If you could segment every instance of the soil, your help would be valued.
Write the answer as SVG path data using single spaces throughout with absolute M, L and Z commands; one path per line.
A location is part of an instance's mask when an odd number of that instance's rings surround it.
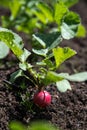
M 67 91 L 66 93 L 62 93 L 58 92 L 56 87 L 52 85 L 46 88 L 48 92 L 50 92 L 52 96 L 52 100 L 51 105 L 43 109 L 39 108 L 33 104 L 33 105 L 29 103 L 29 104 L 25 105 L 28 107 L 25 107 L 23 103 L 20 103 L 20 99 L 17 96 L 16 92 L 19 91 L 17 87 L 14 91 L 10 89 L 9 90 L 7 86 L 4 82 L 4 80 L 7 80 L 9 74 L 13 72 L 18 69 L 17 61 L 14 56 L 11 57 L 9 56 L 4 59 L 5 60 L 0 61 L 0 130 L 9 130 L 8 127 L 9 122 L 13 120 L 17 120 L 22 122 L 27 125 L 36 120 L 46 120 L 62 130 L 87 130 L 87 82 L 77 83 L 72 83 L 71 81 L 72 91 Z M 71 74 L 77 71 L 81 72 L 82 71 L 87 71 L 87 37 L 85 38 L 75 39 L 68 41 L 64 41 L 62 45 L 65 46 L 69 46 L 77 51 L 78 54 L 63 64 L 59 71 L 64 72 L 68 72 Z M 86 0 L 79 0 L 81 1 L 72 8 L 72 9 L 80 14 L 82 21 L 86 28 L 87 28 L 87 14 L 86 16 L 87 10 L 87 4 Z M 0 15 L 5 14 L 6 14 L 6 11 L 2 8 L 0 8 Z M 29 92 L 32 93 L 33 89 L 31 85 L 28 89 Z

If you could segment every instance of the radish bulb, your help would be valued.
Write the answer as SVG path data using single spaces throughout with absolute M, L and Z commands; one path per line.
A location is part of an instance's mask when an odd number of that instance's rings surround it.
M 49 93 L 46 91 L 41 91 L 37 92 L 34 96 L 34 103 L 40 107 L 45 107 L 49 105 L 50 105 L 51 101 L 51 97 L 50 93 Z

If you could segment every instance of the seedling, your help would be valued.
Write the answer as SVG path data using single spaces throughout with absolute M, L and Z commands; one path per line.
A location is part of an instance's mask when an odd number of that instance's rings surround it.
M 24 32 L 30 34 L 34 33 L 35 28 L 36 29 L 42 31 L 40 32 L 44 32 L 44 28 L 46 30 L 52 31 L 53 30 L 57 30 L 60 28 L 60 24 L 63 28 L 64 27 L 65 29 L 65 23 L 66 24 L 68 25 L 66 29 L 68 29 L 68 26 L 71 26 L 66 22 L 69 22 L 66 20 L 65 22 L 64 18 L 65 14 L 67 14 L 69 11 L 69 7 L 70 7 L 77 3 L 80 0 L 53 0 L 55 1 L 49 0 L 50 1 L 44 0 L 46 1 L 40 0 L 36 1 L 36 0 L 17 0 L 13 0 L 7 1 L 9 0 L 2 0 L 4 1 L 0 1 L 0 5 L 3 6 L 4 6 L 10 10 L 10 16 L 1 16 L 2 27 L 7 28 L 11 28 L 9 29 L 15 28 L 16 30 Z M 81 29 L 79 26 L 79 32 L 83 32 L 80 34 L 78 32 L 78 36 L 83 36 L 84 38 L 85 33 L 85 29 L 83 25 L 81 25 Z M 58 24 L 58 26 L 57 28 L 53 28 L 56 26 L 54 26 L 50 28 L 49 29 L 49 25 L 53 24 L 54 23 Z M 75 25 L 70 27 L 73 28 L 69 30 L 74 30 L 74 32 L 76 27 L 76 22 L 73 21 L 73 22 Z M 74 20 L 73 17 L 74 16 L 69 16 L 73 18 L 71 19 Z M 64 22 L 63 27 L 62 24 L 63 20 Z M 77 25 L 79 21 L 77 19 Z M 74 33 L 72 32 L 71 32 L 72 34 Z
M 9 8 L 11 14 L 9 18 L 9 16 L 1 16 L 2 26 L 3 27 L 13 29 L 11 28 L 15 28 L 17 31 L 21 31 L 25 33 L 32 34 L 34 33 L 34 30 L 38 30 L 41 32 L 46 32 L 47 29 L 49 33 L 50 32 L 60 32 L 62 37 L 65 39 L 70 39 L 74 37 L 85 37 L 86 33 L 86 31 L 84 27 L 81 23 L 81 22 L 80 18 L 78 14 L 74 12 L 69 10 L 69 6 L 70 7 L 79 1 L 77 0 L 71 0 L 73 1 L 65 0 L 56 0 L 52 1 L 52 0 L 47 1 L 37 0 L 39 1 L 31 0 L 14 0 L 10 1 L 4 0 L 0 2 L 0 5 Z M 0 45 L 0 59 L 2 59 L 7 56 L 9 52 L 9 48 L 1 42 Z M 32 38 L 27 40 L 32 41 L 32 46 L 36 45 L 35 40 L 34 43 Z M 56 35 L 53 39 L 51 38 L 52 41 L 56 38 Z M 49 37 L 54 36 L 53 34 L 51 35 L 49 35 Z M 49 41 L 49 43 L 48 46 L 50 43 Z M 42 42 L 41 44 L 43 44 Z M 55 25 L 57 26 L 54 26 Z M 43 38 L 43 35 L 42 36 Z M 4 50 L 6 51 L 3 51 Z
M 0 28 L 0 40 L 4 42 L 13 52 L 16 55 L 20 62 L 19 63 L 19 70 L 18 70 L 12 74 L 11 75 L 10 82 L 13 83 L 20 77 L 22 78 L 24 77 L 29 83 L 31 82 L 34 87 L 34 90 L 36 87 L 37 91 L 36 94 L 34 96 L 34 103 L 40 107 L 45 107 L 50 104 L 51 100 L 51 98 L 50 94 L 46 91 L 43 89 L 47 88 L 45 87 L 53 83 L 56 83 L 56 85 L 59 91 L 64 92 L 68 89 L 71 90 L 71 87 L 69 81 L 76 81 L 78 82 L 87 80 L 87 72 L 81 72 L 76 74 L 70 75 L 67 73 L 56 73 L 56 71 L 61 64 L 66 60 L 76 54 L 76 51 L 73 50 L 68 47 L 60 48 L 62 47 L 57 47 L 62 40 L 61 34 L 59 33 L 50 34 L 44 35 L 46 34 L 38 35 L 33 35 L 36 40 L 42 44 L 43 44 L 44 48 L 39 50 L 37 50 L 33 48 L 31 52 L 30 52 L 24 48 L 23 47 L 23 42 L 21 38 L 16 34 L 9 30 L 4 28 Z M 36 57 L 38 54 L 39 58 L 34 61 L 34 65 L 32 62 L 32 64 L 27 61 L 27 58 L 34 54 L 32 53 L 35 53 Z M 51 40 L 50 36 L 52 37 L 53 34 L 53 38 Z M 49 40 L 50 37 L 50 42 Z
M 12 51 L 19 60 L 19 70 L 18 70 L 12 74 L 11 73 L 10 81 L 11 83 L 15 83 L 20 77 L 22 82 L 23 81 L 22 78 L 23 79 L 27 80 L 27 84 L 29 87 L 30 83 L 31 83 L 35 90 L 37 90 L 33 98 L 34 103 L 40 107 L 45 107 L 51 103 L 51 95 L 45 90 L 48 85 L 55 83 L 59 91 L 64 92 L 68 90 L 71 90 L 71 87 L 69 81 L 73 81 L 78 82 L 87 80 L 87 72 L 82 72 L 71 75 L 70 75 L 67 73 L 59 73 L 59 74 L 56 72 L 63 62 L 65 61 L 76 54 L 76 51 L 68 47 L 65 47 L 63 48 L 59 46 L 63 39 L 67 39 L 68 40 L 74 37 L 78 34 L 78 30 L 82 27 L 81 22 L 79 15 L 73 12 L 69 11 L 65 5 L 63 3 L 59 2 L 55 4 L 55 10 L 53 18 L 56 22 L 58 24 L 58 28 L 57 31 L 54 31 L 46 34 L 42 33 L 33 34 L 33 40 L 34 38 L 37 42 L 37 46 L 34 46 L 31 51 L 31 52 L 24 48 L 23 40 L 22 40 L 20 36 L 19 36 L 15 33 L 9 30 L 4 28 L 0 28 L 0 41 L 4 42 Z M 34 61 L 30 63 L 28 60 L 29 57 L 31 60 L 31 57 L 34 57 Z M 23 83 L 21 88 L 24 89 L 26 88 L 26 85 L 24 86 L 25 83 Z M 39 6 L 42 7 L 42 5 Z

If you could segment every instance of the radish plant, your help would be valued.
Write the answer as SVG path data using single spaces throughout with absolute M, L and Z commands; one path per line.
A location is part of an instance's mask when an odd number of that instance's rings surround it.
M 53 41 L 57 36 L 57 32 L 61 34 L 61 36 L 65 39 L 70 39 L 74 37 L 85 37 L 86 33 L 86 31 L 84 27 L 81 22 L 80 18 L 78 14 L 74 12 L 69 10 L 69 6 L 70 7 L 79 1 L 77 0 L 71 0 L 73 1 L 65 0 L 55 0 L 54 2 L 50 1 L 52 0 L 43 2 L 42 0 L 38 0 L 37 3 L 35 0 L 31 1 L 23 0 L 12 0 L 10 1 L 4 0 L 0 2 L 0 5 L 4 6 L 10 9 L 11 15 L 10 17 L 1 16 L 2 22 L 2 27 L 9 28 L 13 28 L 13 27 L 20 31 L 25 32 L 29 34 L 34 32 L 33 30 L 36 28 L 42 32 L 46 32 L 47 29 L 49 34 L 50 33 L 53 35 L 49 35 L 46 37 L 50 37 L 50 36 L 54 37 Z M 7 56 L 9 52 L 9 48 L 1 42 L 0 47 L 0 52 L 3 54 L 0 54 L 0 59 L 2 59 Z M 33 47 L 35 45 L 36 47 L 36 42 L 31 38 Z M 43 40 L 44 37 L 43 34 L 39 34 L 42 40 Z M 37 38 L 39 37 L 37 34 Z M 5 50 L 3 53 L 3 49 Z M 56 25 L 56 26 L 53 25 L 57 24 Z M 36 37 L 35 35 L 34 37 Z M 52 41 L 52 38 L 51 39 Z
M 60 67 L 62 63 L 76 54 L 76 51 L 68 47 L 61 48 L 60 43 L 64 40 L 62 39 L 66 39 L 68 40 L 74 38 L 75 36 L 79 36 L 83 35 L 84 37 L 85 32 L 84 28 L 81 23 L 81 21 L 79 15 L 71 11 L 70 12 L 66 5 L 65 7 L 64 1 L 62 2 L 59 1 L 55 4 L 53 4 L 54 9 L 53 12 L 50 10 L 48 5 L 44 5 L 44 3 L 39 3 L 37 4 L 39 11 L 42 10 L 41 12 L 46 16 L 44 19 L 42 19 L 42 15 L 38 14 L 38 10 L 32 12 L 38 17 L 39 20 L 46 20 L 45 18 L 48 18 L 46 24 L 50 22 L 54 22 L 55 21 L 58 26 L 59 27 L 55 29 L 57 30 L 52 30 L 48 33 L 37 33 L 32 35 L 33 38 L 35 43 L 35 46 L 33 46 L 31 51 L 27 50 L 24 46 L 22 38 L 12 31 L 5 28 L 0 28 L 0 42 L 2 46 L 2 42 L 7 47 L 7 51 L 5 55 L 4 53 L 4 49 L 2 49 L 2 56 L 1 58 L 5 57 L 9 50 L 10 49 L 19 60 L 19 69 L 10 76 L 10 81 L 13 85 L 17 80 L 17 79 L 21 78 L 22 85 L 21 86 L 22 89 L 25 88 L 25 83 L 23 83 L 27 80 L 28 87 L 30 83 L 31 83 L 37 91 L 34 95 L 33 98 L 34 103 L 40 107 L 45 107 L 51 103 L 51 95 L 44 89 L 51 84 L 55 83 L 56 86 L 60 92 L 64 92 L 68 90 L 71 90 L 70 82 L 68 81 L 82 82 L 86 80 L 87 80 L 87 72 L 82 72 L 70 75 L 67 73 L 57 73 L 58 68 Z M 29 62 L 28 58 L 32 59 L 30 58 L 33 57 L 33 62 Z M 29 96 L 28 92 L 26 95 Z M 46 11 L 48 12 L 46 15 Z M 68 2 L 68 1 L 69 0 L 65 1 Z
M 40 0 L 36 1 L 36 0 L 17 0 L 13 0 L 7 1 L 9 0 L 4 0 L 0 2 L 1 7 L 2 6 L 5 6 L 5 8 L 7 7 L 10 11 L 10 16 L 1 16 L 2 26 L 2 27 L 9 28 L 14 28 L 19 31 L 26 32 L 24 33 L 32 34 L 34 32 L 35 28 L 43 32 L 46 30 L 53 31 L 57 31 L 61 28 L 62 32 L 63 31 L 63 28 L 69 29 L 67 28 L 71 26 L 71 27 L 70 31 L 73 33 L 71 30 L 75 30 L 77 31 L 75 27 L 70 25 L 71 22 L 68 23 L 68 16 L 74 18 L 74 16 L 78 18 L 79 16 L 74 13 L 74 12 L 70 14 L 67 13 L 71 12 L 69 8 L 70 7 L 77 3 L 80 0 L 53 0 L 55 1 L 49 0 L 50 1 L 44 0 L 46 1 Z M 81 24 L 79 27 L 78 32 L 83 32 L 74 36 L 80 36 L 84 37 L 85 35 L 85 29 L 83 25 Z M 77 22 L 78 23 L 74 23 L 75 25 L 79 23 L 78 19 Z M 55 28 L 55 24 L 59 25 Z M 65 17 L 66 15 L 66 19 Z
M 59 66 L 65 61 L 76 54 L 76 51 L 68 47 L 63 47 L 65 48 L 60 47 L 59 45 L 63 39 L 62 35 L 58 32 L 49 34 L 34 34 L 33 37 L 37 40 L 40 45 L 40 49 L 32 48 L 32 50 L 31 52 L 24 48 L 22 39 L 15 33 L 9 30 L 4 28 L 0 28 L 0 40 L 6 44 L 13 52 L 17 57 L 19 60 L 19 70 L 18 70 L 12 74 L 11 73 L 10 82 L 13 83 L 20 77 L 22 81 L 22 79 L 23 77 L 28 80 L 29 84 L 32 83 L 33 85 L 37 90 L 33 98 L 34 103 L 40 107 L 45 107 L 51 103 L 51 95 L 45 90 L 46 86 L 51 85 L 49 84 L 55 83 L 59 91 L 64 92 L 68 90 L 68 89 L 71 90 L 71 87 L 69 81 L 73 81 L 78 82 L 87 80 L 87 72 L 82 72 L 71 75 L 70 75 L 67 73 L 57 73 L 56 70 L 58 70 Z M 29 63 L 27 59 L 29 57 L 33 55 L 34 53 L 35 55 L 33 56 L 37 56 L 39 57 L 35 59 L 34 63 Z

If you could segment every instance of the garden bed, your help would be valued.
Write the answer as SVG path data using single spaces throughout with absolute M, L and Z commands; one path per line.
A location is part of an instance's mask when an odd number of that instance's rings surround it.
M 20 103 L 18 97 L 16 97 L 16 92 L 17 90 L 12 91 L 9 89 L 8 88 L 4 82 L 4 80 L 7 80 L 9 74 L 13 72 L 18 68 L 17 63 L 16 65 L 17 62 L 14 56 L 12 57 L 9 56 L 4 59 L 4 60 L 0 62 L 1 63 L 0 68 L 0 130 L 8 130 L 8 123 L 13 120 L 17 120 L 22 122 L 25 124 L 31 124 L 29 123 L 35 120 L 46 120 L 51 123 L 60 128 L 62 129 L 60 130 L 87 130 L 87 86 L 87 82 L 77 83 L 71 83 L 72 89 L 72 91 L 68 91 L 65 93 L 61 93 L 57 91 L 56 87 L 52 85 L 52 86 L 45 88 L 51 93 L 52 97 L 52 100 L 51 105 L 46 108 L 42 109 L 38 108 L 37 106 L 33 105 L 29 110 L 26 108 L 21 104 Z M 79 72 L 83 71 L 87 71 L 87 36 L 86 38 L 80 39 L 75 39 L 68 41 L 64 41 L 63 46 L 69 46 L 76 50 L 78 54 L 71 59 L 64 63 L 61 67 L 59 71 L 67 72 L 67 71 L 71 74 L 76 71 L 80 71 Z M 87 14 L 86 16 L 87 10 L 87 3 L 83 1 L 80 1 L 78 4 L 73 7 L 73 10 L 79 13 L 82 19 L 82 21 L 86 28 L 87 28 Z M 0 10 L 0 15 L 7 12 L 5 12 L 2 7 Z M 28 92 L 29 90 L 32 94 L 33 89 L 31 85 L 28 89 Z M 11 61 L 12 59 L 12 63 Z M 9 63 L 10 61 L 10 65 Z

